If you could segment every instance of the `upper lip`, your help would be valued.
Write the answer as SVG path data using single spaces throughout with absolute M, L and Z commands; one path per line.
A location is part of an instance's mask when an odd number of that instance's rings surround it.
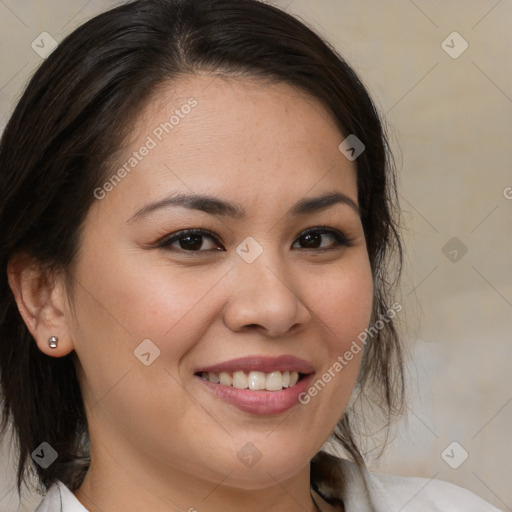
M 307 361 L 291 355 L 283 355 L 275 357 L 252 355 L 223 362 L 209 366 L 204 366 L 196 369 L 194 373 L 207 372 L 213 373 L 243 371 L 259 371 L 265 373 L 269 373 L 273 371 L 295 371 L 306 374 L 312 373 L 314 370 L 313 366 Z

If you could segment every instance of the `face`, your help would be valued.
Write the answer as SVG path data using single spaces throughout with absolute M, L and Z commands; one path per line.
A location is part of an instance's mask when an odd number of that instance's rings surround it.
M 76 351 L 92 441 L 125 468 L 150 467 L 218 482 L 229 473 L 232 486 L 255 489 L 291 477 L 306 464 L 327 440 L 347 405 L 359 371 L 361 352 L 339 370 L 332 367 L 369 323 L 372 300 L 372 278 L 361 221 L 357 209 L 356 167 L 337 149 L 343 137 L 324 106 L 287 85 L 258 84 L 247 78 L 231 80 L 202 75 L 182 79 L 160 90 L 138 119 L 133 136 L 119 154 L 86 219 L 74 271 L 73 309 L 66 312 L 68 330 Z M 241 389 L 244 374 L 256 389 L 267 384 L 283 390 Z M 207 196 L 213 200 L 170 201 L 184 195 Z M 306 391 L 330 371 L 331 378 L 311 394 Z M 285 372 L 300 371 L 299 383 L 289 382 Z M 200 371 L 210 369 L 211 384 L 202 379 Z M 332 201 L 312 201 L 323 196 L 337 197 Z M 236 385 L 227 386 L 233 373 Z

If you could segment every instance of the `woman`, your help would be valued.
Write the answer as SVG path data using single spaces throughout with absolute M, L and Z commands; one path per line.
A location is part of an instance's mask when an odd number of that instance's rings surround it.
M 393 322 L 402 305 L 392 302 L 392 285 L 402 257 L 396 221 L 394 180 L 382 127 L 372 101 L 352 69 L 314 33 L 288 14 L 256 0 L 139 0 L 97 16 L 65 39 L 34 75 L 5 130 L 0 144 L 2 263 L 0 347 L 4 424 L 12 417 L 20 445 L 18 486 L 31 466 L 47 494 L 37 512 L 114 511 L 300 511 L 497 510 L 473 494 L 445 482 L 370 474 L 364 467 L 356 404 L 364 402 L 390 422 L 403 405 L 402 348 Z M 321 450 L 331 437 L 345 450 L 346 460 Z

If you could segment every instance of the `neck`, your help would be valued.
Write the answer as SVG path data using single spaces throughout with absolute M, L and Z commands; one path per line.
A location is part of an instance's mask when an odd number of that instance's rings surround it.
M 241 508 L 246 512 L 281 512 L 285 510 L 291 512 L 325 512 L 335 510 L 310 488 L 310 469 L 308 463 L 289 479 L 279 482 L 271 478 L 267 487 L 255 489 L 242 488 L 232 477 L 234 472 L 224 475 L 219 475 L 218 481 L 202 479 L 197 476 L 183 472 L 180 468 L 168 465 L 163 466 L 156 461 L 137 459 L 132 453 L 130 457 L 116 455 L 127 453 L 121 450 L 111 451 L 102 446 L 100 450 L 95 450 L 95 445 L 91 443 L 91 465 L 82 485 L 75 491 L 75 495 L 89 512 L 115 512 L 119 510 L 126 512 L 149 510 L 157 512 L 216 512 L 221 509 L 225 512 L 238 512 Z

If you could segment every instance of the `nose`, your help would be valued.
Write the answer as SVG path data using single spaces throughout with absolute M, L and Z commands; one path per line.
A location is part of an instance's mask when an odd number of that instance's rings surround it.
M 237 261 L 232 284 L 232 292 L 224 310 L 224 322 L 232 331 L 237 332 L 251 328 L 260 329 L 267 337 L 278 337 L 284 335 L 293 329 L 298 330 L 303 328 L 311 321 L 311 315 L 301 296 L 303 290 L 298 289 L 298 284 L 290 272 L 285 270 L 285 264 L 267 255 L 271 251 L 264 251 L 262 255 L 255 261 L 249 264 L 242 260 Z

